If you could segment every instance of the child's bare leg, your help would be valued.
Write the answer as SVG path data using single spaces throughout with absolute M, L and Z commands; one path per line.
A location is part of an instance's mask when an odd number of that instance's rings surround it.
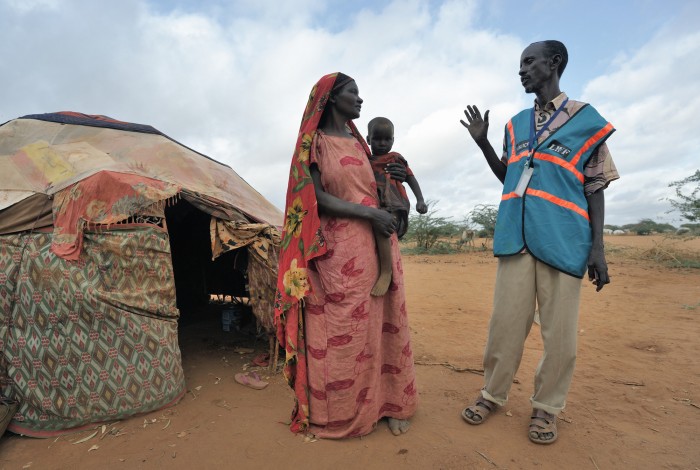
M 376 232 L 374 234 L 377 247 L 379 262 L 379 275 L 377 280 L 371 291 L 371 295 L 376 296 L 383 296 L 387 291 L 392 280 L 392 265 L 391 240 Z

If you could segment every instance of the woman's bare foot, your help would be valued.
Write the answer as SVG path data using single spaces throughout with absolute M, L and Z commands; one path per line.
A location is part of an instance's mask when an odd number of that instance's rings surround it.
M 388 424 L 389 428 L 393 435 L 397 436 L 401 434 L 406 433 L 410 427 L 410 421 L 406 419 L 402 419 L 388 418 Z

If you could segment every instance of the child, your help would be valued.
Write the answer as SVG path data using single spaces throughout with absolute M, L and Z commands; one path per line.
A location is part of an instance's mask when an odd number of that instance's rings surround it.
M 400 164 L 406 169 L 406 181 L 417 199 L 416 210 L 421 214 L 425 214 L 427 210 L 420 187 L 406 160 L 398 152 L 391 152 L 394 140 L 394 125 L 388 118 L 378 117 L 369 121 L 367 141 L 373 151 L 370 160 L 377 184 L 377 189 L 381 208 L 390 212 L 394 217 L 399 239 L 406 233 L 408 226 L 408 213 L 410 209 L 410 203 L 402 183 L 389 177 L 386 170 L 388 164 Z M 390 284 L 392 277 L 392 265 L 390 240 L 382 236 L 375 234 L 379 256 L 380 268 L 380 274 L 371 292 L 372 295 L 381 296 L 385 294 Z

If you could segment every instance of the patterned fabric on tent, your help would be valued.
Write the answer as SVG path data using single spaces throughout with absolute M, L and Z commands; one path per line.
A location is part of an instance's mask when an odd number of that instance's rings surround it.
M 167 233 L 161 229 L 143 226 L 98 233 L 86 232 L 83 254 L 77 262 L 69 262 L 51 253 L 51 233 L 21 233 L 0 237 L 0 334 L 0 388 L 2 395 L 18 398 L 21 405 L 8 429 L 13 432 L 38 437 L 48 437 L 59 431 L 157 409 L 177 401 L 185 391 L 177 333 L 178 311 L 175 304 L 175 288 Z
M 85 227 L 108 226 L 127 220 L 131 216 L 142 212 L 152 206 L 172 198 L 178 194 L 180 188 L 171 184 L 140 176 L 102 171 L 82 180 L 57 194 L 53 203 L 54 226 L 54 234 L 52 242 L 52 252 L 65 259 L 75 261 L 79 258 Z

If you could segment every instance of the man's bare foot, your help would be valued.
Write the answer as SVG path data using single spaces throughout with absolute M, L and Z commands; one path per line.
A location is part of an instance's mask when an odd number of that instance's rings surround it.
M 409 430 L 410 426 L 410 421 L 406 419 L 402 419 L 388 418 L 388 425 L 393 435 L 397 436 L 401 434 L 405 433 Z

